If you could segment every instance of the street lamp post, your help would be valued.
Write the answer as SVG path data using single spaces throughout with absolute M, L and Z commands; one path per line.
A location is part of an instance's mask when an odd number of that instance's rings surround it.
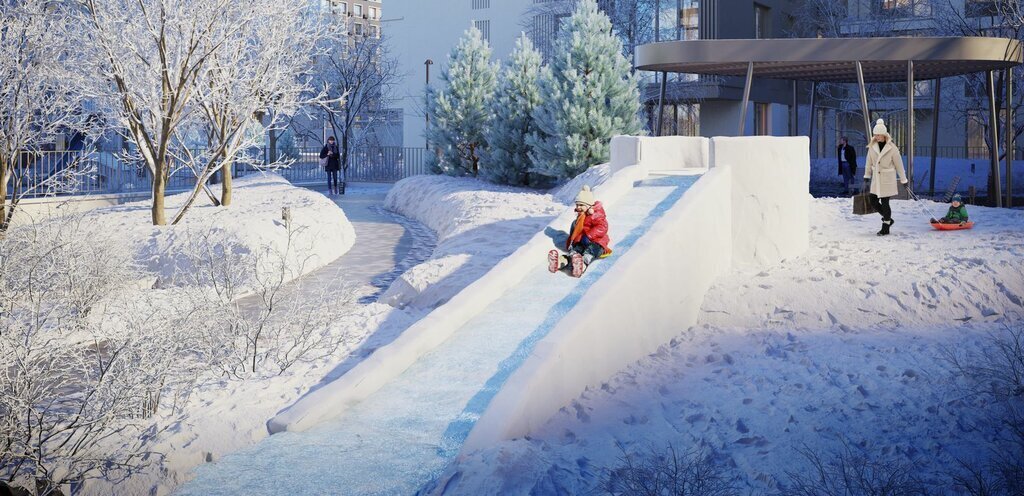
M 430 67 L 434 62 L 430 59 L 426 59 L 425 63 L 426 86 L 429 87 L 430 83 Z M 425 113 L 425 122 L 426 126 L 425 130 L 429 128 L 429 109 Z M 429 150 L 429 139 L 425 137 L 425 149 Z

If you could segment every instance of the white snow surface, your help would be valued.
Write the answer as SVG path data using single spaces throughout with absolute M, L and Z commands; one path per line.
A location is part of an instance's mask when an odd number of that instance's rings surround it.
M 384 207 L 422 223 L 437 233 L 437 246 L 430 260 L 407 271 L 385 292 L 380 301 L 399 307 L 434 308 L 446 302 L 464 287 L 484 274 L 500 260 L 519 248 L 566 208 L 549 195 L 525 189 L 496 185 L 482 180 L 438 175 L 422 175 L 405 179 L 395 184 L 387 196 Z
M 227 208 L 215 207 L 201 194 L 179 224 L 167 226 L 152 226 L 149 200 L 94 210 L 84 214 L 87 229 L 103 233 L 118 233 L 117 238 L 126 243 L 135 260 L 152 276 L 157 287 L 168 287 L 180 283 L 175 274 L 195 272 L 184 252 L 190 244 L 206 236 L 213 248 L 219 251 L 235 253 L 250 253 L 262 250 L 283 251 L 289 240 L 281 209 L 289 207 L 294 235 L 293 251 L 301 250 L 301 256 L 289 258 L 289 272 L 296 277 L 320 268 L 347 252 L 355 242 L 355 231 L 342 210 L 325 196 L 307 189 L 294 186 L 275 173 L 239 178 L 234 183 L 232 206 Z M 166 197 L 166 209 L 169 219 L 186 200 L 188 192 Z
M 878 238 L 879 216 L 852 216 L 850 199 L 819 199 L 812 201 L 810 251 L 768 269 L 736 269 L 715 283 L 704 302 L 699 325 L 681 330 L 674 341 L 614 377 L 599 389 L 588 390 L 533 435 L 466 454 L 446 470 L 431 490 L 438 494 L 584 494 L 594 490 L 624 452 L 664 451 L 670 443 L 679 451 L 700 447 L 731 471 L 741 487 L 768 492 L 787 482 L 786 470 L 799 471 L 808 467 L 798 450 L 807 446 L 827 456 L 846 442 L 881 460 L 916 463 L 916 475 L 937 480 L 936 472 L 955 468 L 956 458 L 983 460 L 999 430 L 984 399 L 967 396 L 951 365 L 940 357 L 946 348 L 969 354 L 991 345 L 991 335 L 1022 323 L 1024 296 L 1024 212 L 968 206 L 975 228 L 969 231 L 937 232 L 926 221 L 947 206 L 930 202 L 893 202 L 895 223 L 892 236 Z

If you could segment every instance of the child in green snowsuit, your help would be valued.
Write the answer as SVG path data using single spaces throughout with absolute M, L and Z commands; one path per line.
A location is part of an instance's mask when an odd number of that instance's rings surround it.
M 959 194 L 955 194 L 952 198 L 951 204 L 945 216 L 938 220 L 931 219 L 931 223 L 954 224 L 958 224 L 963 225 L 969 220 L 967 211 L 965 205 L 963 205 L 961 196 Z

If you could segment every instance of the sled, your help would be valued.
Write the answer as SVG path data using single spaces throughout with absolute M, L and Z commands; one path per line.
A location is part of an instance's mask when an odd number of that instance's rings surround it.
M 955 224 L 931 223 L 932 227 L 938 230 L 943 231 L 964 230 L 973 228 L 975 222 L 969 221 L 964 224 L 965 225 Z

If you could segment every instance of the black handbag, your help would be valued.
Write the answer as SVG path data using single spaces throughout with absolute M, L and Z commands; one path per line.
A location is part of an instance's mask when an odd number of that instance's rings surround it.
M 877 212 L 870 198 L 870 193 L 865 191 L 853 196 L 853 213 L 856 215 L 865 215 L 872 214 Z

